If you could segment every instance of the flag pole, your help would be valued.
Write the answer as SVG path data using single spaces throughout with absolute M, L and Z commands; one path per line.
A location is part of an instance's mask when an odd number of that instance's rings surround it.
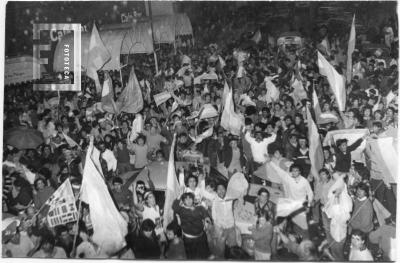
M 78 205 L 78 215 L 76 225 L 75 223 L 76 229 L 76 233 L 74 233 L 74 237 L 72 251 L 74 253 L 76 253 L 75 249 L 76 247 L 77 238 L 79 234 L 79 223 L 81 214 L 81 210 L 82 206 L 81 205 L 82 201 L 80 197 Z
M 156 75 L 158 72 L 158 64 L 156 52 L 154 48 L 155 43 L 154 38 L 153 20 L 153 18 L 151 5 L 151 1 L 149 0 L 148 2 L 148 6 L 150 19 L 151 29 L 153 45 L 153 52 L 155 63 Z

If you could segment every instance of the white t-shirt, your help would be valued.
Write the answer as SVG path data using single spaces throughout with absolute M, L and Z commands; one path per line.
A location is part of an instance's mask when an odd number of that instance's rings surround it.
M 149 207 L 145 205 L 144 204 L 144 209 L 142 213 L 143 217 L 143 220 L 150 219 L 156 224 L 156 219 L 159 219 L 160 217 L 159 209 L 158 204 L 155 208 L 153 207 Z
M 349 257 L 349 261 L 372 261 L 374 260 L 370 251 L 367 249 L 362 250 L 351 248 Z

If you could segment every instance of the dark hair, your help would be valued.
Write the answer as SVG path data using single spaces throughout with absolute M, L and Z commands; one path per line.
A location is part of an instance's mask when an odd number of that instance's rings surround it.
M 55 228 L 56 230 L 57 236 L 59 236 L 64 232 L 68 232 L 68 228 L 64 225 L 60 225 Z
M 34 181 L 34 185 L 37 190 L 37 183 L 40 181 L 42 181 L 46 187 L 47 184 L 44 178 L 39 177 L 39 178 Z
M 144 231 L 149 232 L 154 230 L 156 226 L 154 222 L 150 219 L 145 219 L 142 223 L 141 227 L 141 231 L 144 232 Z
M 189 198 L 193 200 L 194 202 L 195 197 L 193 193 L 189 192 L 185 193 L 183 193 L 181 197 L 181 201 L 183 201 Z
M 358 236 L 360 237 L 363 242 L 364 240 L 364 245 L 367 239 L 367 237 L 365 233 L 358 229 L 354 229 L 356 230 L 353 230 L 351 235 Z
M 113 184 L 118 183 L 119 184 L 123 184 L 123 182 L 122 178 L 118 177 L 114 177 L 116 178 L 113 178 L 112 182 Z
M 367 199 L 369 196 L 369 186 L 366 184 L 361 182 L 361 184 L 360 182 L 357 186 L 357 189 L 360 189 L 364 191 L 366 195 Z
M 270 195 L 269 191 L 265 188 L 260 188 L 258 191 L 257 195 L 261 195 L 263 193 L 267 193 L 269 197 Z
M 292 170 L 296 168 L 301 172 L 302 171 L 300 166 L 296 164 L 292 164 L 290 167 L 289 171 L 291 172 L 294 171 Z
M 373 126 L 375 126 L 379 128 L 380 130 L 382 127 L 382 123 L 378 121 L 374 121 L 373 124 Z
M 329 170 L 325 169 L 327 168 L 323 168 L 319 170 L 319 174 L 323 173 L 327 174 L 329 179 L 331 178 L 331 176 Z
M 346 139 L 338 139 L 336 142 L 337 147 L 340 147 L 343 143 L 347 143 L 349 141 Z
M 47 232 L 46 233 L 42 235 L 42 240 L 41 245 L 43 246 L 45 244 L 49 244 L 53 246 L 54 248 L 55 243 L 55 239 L 53 235 L 51 233 Z
M 172 222 L 168 224 L 166 230 L 171 231 L 177 236 L 181 236 L 182 231 L 179 225 L 174 221 L 172 221 Z
M 195 176 L 191 174 L 186 178 L 185 183 L 186 187 L 187 186 L 190 178 L 194 178 L 196 182 L 196 186 L 198 183 L 198 178 Z

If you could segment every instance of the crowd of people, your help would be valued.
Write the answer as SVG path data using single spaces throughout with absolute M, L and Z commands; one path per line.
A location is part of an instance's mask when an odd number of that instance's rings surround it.
M 352 154 L 361 144 L 389 136 L 389 132 L 397 129 L 398 115 L 398 64 L 397 35 L 389 40 L 389 53 L 386 57 L 381 50 L 366 52 L 359 48 L 353 52 L 352 79 L 346 85 L 347 97 L 345 111 L 340 111 L 329 83 L 319 70 L 317 59 L 317 49 L 343 76 L 346 71 L 345 51 L 347 47 L 348 35 L 320 44 L 327 38 L 306 41 L 303 46 L 284 48 L 264 39 L 259 42 L 248 39 L 240 46 L 209 43 L 180 50 L 165 48 L 158 51 L 159 72 L 155 72 L 153 56 L 140 56 L 132 62 L 145 104 L 139 112 L 112 114 L 102 109 L 94 81 L 86 76 L 82 77 L 82 92 L 62 92 L 60 99 L 55 92 L 33 91 L 31 82 L 4 87 L 4 131 L 24 125 L 42 132 L 44 142 L 35 149 L 19 149 L 3 143 L 3 183 L 3 257 L 69 258 L 204 259 L 219 259 L 363 261 L 393 260 L 396 228 L 396 184 L 372 168 L 365 158 L 355 160 Z M 41 208 L 65 180 L 69 179 L 77 200 L 82 181 L 85 157 L 91 138 L 99 150 L 102 172 L 115 205 L 129 225 L 125 248 L 111 255 L 106 253 L 92 240 L 93 228 L 90 218 L 90 208 L 86 203 L 79 204 L 79 220 L 50 228 Z M 189 168 L 176 170 L 181 188 L 179 196 L 173 203 L 174 219 L 169 225 L 162 221 L 165 196 L 156 189 L 153 176 L 168 176 L 148 174 L 147 180 L 137 180 L 137 175 L 144 172 L 155 162 L 165 162 L 169 160 L 175 134 L 176 146 L 172 151 L 176 161 L 190 162 Z M 317 121 L 321 142 L 331 130 L 369 129 L 367 133 L 354 142 L 343 138 L 323 147 L 323 167 L 314 175 L 309 146 L 310 142 L 308 108 L 316 121 L 329 116 L 325 121 Z M 238 204 L 250 199 L 248 195 L 234 200 L 226 199 L 229 178 L 241 172 L 250 185 L 258 185 L 258 190 L 251 202 L 254 209 L 252 224 L 245 235 L 234 221 Z M 286 197 L 304 201 L 302 208 L 288 216 L 278 215 L 279 206 L 271 197 L 271 189 L 281 189 Z M 226 86 L 232 90 L 235 111 L 241 124 L 238 132 L 227 130 L 220 125 L 227 98 Z M 128 79 L 116 71 L 100 72 L 99 77 L 102 84 L 108 74 L 112 80 L 115 101 L 123 94 Z M 157 105 L 153 96 L 166 91 L 172 97 Z M 377 199 L 389 216 L 382 218 L 375 206 Z M 266 167 L 281 171 L 278 183 Z M 135 131 L 135 120 L 143 118 L 143 130 Z M 321 105 L 321 113 L 313 111 L 316 101 Z M 208 77 L 198 79 L 205 72 Z

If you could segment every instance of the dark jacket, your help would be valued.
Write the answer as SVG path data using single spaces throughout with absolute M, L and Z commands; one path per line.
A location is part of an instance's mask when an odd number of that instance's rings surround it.
M 334 146 L 335 151 L 336 155 L 336 163 L 335 170 L 339 171 L 340 172 L 349 172 L 351 165 L 351 152 L 353 151 L 360 146 L 363 141 L 362 137 L 355 142 L 351 145 L 347 147 L 346 153 L 344 153 L 336 146 Z
M 229 167 L 230 163 L 231 163 L 233 154 L 233 150 L 231 146 L 229 145 L 225 145 L 222 151 L 223 162 L 225 167 Z M 238 145 L 238 146 L 240 153 L 240 163 L 241 167 L 245 166 L 246 162 L 246 160 L 244 156 L 243 148 Z

